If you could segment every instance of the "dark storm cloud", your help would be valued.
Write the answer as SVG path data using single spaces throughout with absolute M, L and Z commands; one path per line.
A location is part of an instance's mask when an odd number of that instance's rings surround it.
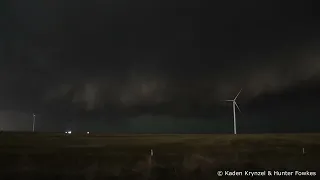
M 188 112 L 197 104 L 198 108 L 207 109 L 224 98 L 231 98 L 243 87 L 242 100 L 248 100 L 266 92 L 282 90 L 319 74 L 320 70 L 319 49 L 319 30 L 316 16 L 312 16 L 314 11 L 309 4 L 292 2 L 285 4 L 275 1 L 258 2 L 254 1 L 234 1 L 230 3 L 222 2 L 214 4 L 190 3 L 157 2 L 153 1 L 138 2 L 120 1 L 78 1 L 74 3 L 62 1 L 30 1 L 26 2 L 18 0 L 11 4 L 11 11 L 7 15 L 7 31 L 1 35 L 5 40 L 1 43 L 5 45 L 4 62 L 1 71 L 1 91 L 3 102 L 11 102 L 13 108 L 20 106 L 36 109 L 44 109 L 53 102 L 68 104 L 89 110 L 102 109 L 111 105 L 129 112 L 133 111 L 144 112 L 155 111 L 156 113 L 173 114 L 177 111 Z M 154 109 L 141 110 L 148 106 Z
M 32 124 L 28 122 L 32 122 L 32 116 L 30 116 L 30 114 L 12 111 L 2 111 L 4 110 L 0 111 L 0 120 L 1 126 L 0 130 L 17 130 L 15 129 L 27 130 L 31 128 L 32 126 Z

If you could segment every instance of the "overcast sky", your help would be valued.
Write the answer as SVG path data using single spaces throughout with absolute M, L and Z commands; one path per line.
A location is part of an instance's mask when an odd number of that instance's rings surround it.
M 33 111 L 41 117 L 41 127 L 50 126 L 52 131 L 71 127 L 80 129 L 89 126 L 100 131 L 113 131 L 202 132 L 232 132 L 232 106 L 221 102 L 221 100 L 233 98 L 242 87 L 243 91 L 239 98 L 239 105 L 244 108 L 239 117 L 244 130 L 250 132 L 260 128 L 263 132 L 300 130 L 304 121 L 314 122 L 318 106 L 314 102 L 318 95 L 317 86 L 320 69 L 319 48 L 320 38 L 319 13 L 316 5 L 306 1 L 291 1 L 287 3 L 280 1 L 173 1 L 161 0 L 128 1 L 124 0 L 96 1 L 28 0 L 13 0 L 1 7 L 3 13 L 0 40 L 0 112 L 2 126 L 18 130 L 29 128 Z M 292 99 L 296 99 L 296 115 L 290 115 L 283 109 L 291 107 Z M 290 128 L 286 127 L 291 116 L 296 118 Z M 314 126 L 305 126 L 306 131 L 314 131 Z

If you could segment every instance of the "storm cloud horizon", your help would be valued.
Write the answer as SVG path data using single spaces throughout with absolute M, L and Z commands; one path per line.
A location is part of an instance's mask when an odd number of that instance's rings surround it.
M 318 16 L 313 16 L 314 10 L 310 4 L 291 3 L 285 12 L 280 11 L 288 4 L 256 3 L 249 1 L 228 8 L 228 4 L 204 5 L 200 3 L 172 4 L 165 2 L 137 2 L 133 4 L 127 2 L 110 4 L 99 2 L 64 3 L 60 1 L 53 1 L 49 4 L 35 0 L 28 3 L 18 0 L 9 5 L 13 13 L 7 13 L 6 30 L 2 34 L 2 46 L 5 50 L 1 52 L 1 81 L 2 109 L 28 109 L 36 111 L 42 109 L 50 110 L 53 104 L 60 104 L 60 108 L 78 108 L 91 111 L 112 107 L 121 111 L 140 113 L 151 112 L 162 115 L 174 115 L 176 111 L 190 111 L 195 104 L 201 108 L 209 109 L 222 100 L 233 98 L 242 87 L 241 102 L 247 103 L 265 93 L 280 92 L 307 80 L 317 78 L 320 74 L 319 28 L 316 23 Z

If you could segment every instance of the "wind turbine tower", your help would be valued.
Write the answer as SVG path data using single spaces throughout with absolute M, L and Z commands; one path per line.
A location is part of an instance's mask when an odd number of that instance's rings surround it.
M 239 107 L 236 102 L 236 100 L 241 92 L 243 90 L 241 89 L 238 93 L 233 100 L 226 100 L 224 101 L 232 102 L 233 104 L 233 110 L 234 124 L 234 134 L 237 134 L 236 117 L 236 106 L 241 113 L 241 111 Z
M 35 120 L 36 116 L 33 112 L 33 125 L 32 130 L 34 133 L 35 127 Z

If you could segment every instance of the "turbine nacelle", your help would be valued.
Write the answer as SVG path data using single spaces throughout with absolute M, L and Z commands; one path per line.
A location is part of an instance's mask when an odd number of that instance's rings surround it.
M 240 113 L 241 112 L 242 114 L 242 112 L 239 107 L 237 103 L 235 102 L 237 101 L 231 100 L 226 100 L 224 101 L 231 102 L 236 106 Z

